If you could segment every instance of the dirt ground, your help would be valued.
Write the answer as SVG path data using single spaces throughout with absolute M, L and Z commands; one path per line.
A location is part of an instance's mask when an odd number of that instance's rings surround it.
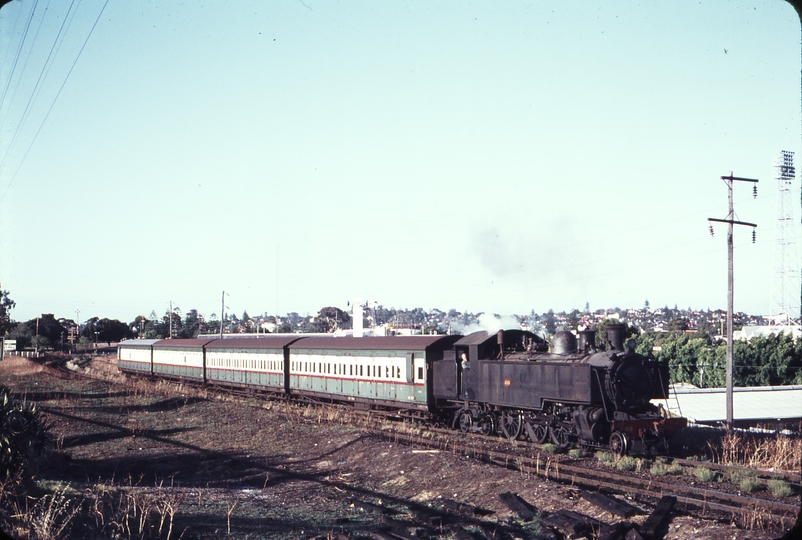
M 91 503 L 101 493 L 110 493 L 104 517 L 86 511 L 73 518 L 68 537 L 144 538 L 202 539 L 367 538 L 391 521 L 418 521 L 429 510 L 441 509 L 446 499 L 486 509 L 485 523 L 519 523 L 522 532 L 512 537 L 529 538 L 548 537 L 548 532 L 534 524 L 521 523 L 499 499 L 500 492 L 514 492 L 544 514 L 567 508 L 614 524 L 618 519 L 578 497 L 576 489 L 447 452 L 399 445 L 364 427 L 322 420 L 320 411 L 253 399 L 219 399 L 188 388 L 164 388 L 154 383 L 132 382 L 116 376 L 117 381 L 66 380 L 28 359 L 7 360 L 0 363 L 0 382 L 18 395 L 44 408 L 55 436 L 58 459 L 36 477 L 41 491 L 83 493 Z M 673 515 L 665 539 L 725 539 L 778 538 L 780 531 L 742 530 L 729 523 L 681 515 Z M 151 520 L 137 528 L 136 512 L 123 509 L 123 498 L 129 505 L 149 500 Z M 454 538 L 451 532 L 414 527 L 411 523 L 407 532 L 411 537 Z M 115 367 L 96 360 L 92 368 L 114 375 Z M 485 538 L 478 525 L 468 529 L 475 538 Z M 392 509 L 391 518 L 383 517 L 374 506 Z M 646 503 L 634 502 L 648 513 L 653 508 Z M 641 523 L 646 515 L 630 518 Z

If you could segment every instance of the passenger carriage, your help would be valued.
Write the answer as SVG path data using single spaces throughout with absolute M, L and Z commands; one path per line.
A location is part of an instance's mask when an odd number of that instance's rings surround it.
M 285 367 L 289 359 L 288 345 L 302 338 L 298 337 L 276 337 L 249 338 L 218 339 L 206 344 L 206 382 L 230 386 L 250 387 L 271 392 L 285 392 L 288 386 Z
M 459 336 L 399 336 L 395 337 L 312 337 L 299 340 L 290 345 L 289 392 L 323 398 L 350 401 L 366 408 L 384 408 L 429 410 L 432 400 L 429 369 L 433 362 L 442 358 L 444 350 L 450 347 Z

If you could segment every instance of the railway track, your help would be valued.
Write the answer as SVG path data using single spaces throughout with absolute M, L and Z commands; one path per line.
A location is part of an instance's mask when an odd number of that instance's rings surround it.
M 697 486 L 690 476 L 677 476 L 671 481 L 658 477 L 619 472 L 596 465 L 588 459 L 572 459 L 562 455 L 547 453 L 539 445 L 526 441 L 516 441 L 512 443 L 501 437 L 467 434 L 430 426 L 410 428 L 408 421 L 387 422 L 388 418 L 345 407 L 350 416 L 360 418 L 360 424 L 379 432 L 392 441 L 465 455 L 488 463 L 588 490 L 609 492 L 630 496 L 653 504 L 664 495 L 674 495 L 681 509 L 691 515 L 728 519 L 747 527 L 772 524 L 784 527 L 792 525 L 799 511 L 798 505 L 759 496 L 748 496 L 717 489 L 715 482 Z M 800 493 L 800 474 L 782 474 L 734 466 L 678 459 L 672 459 L 674 463 L 686 468 L 703 466 L 723 474 L 750 471 L 762 479 L 781 477 L 790 483 L 796 495 Z M 239 398 L 253 398 L 256 393 L 245 390 L 205 386 L 204 390 Z M 55 362 L 51 366 L 66 376 L 93 379 L 102 378 L 82 371 L 66 367 L 65 362 Z M 343 409 L 340 405 L 325 404 L 316 406 Z M 113 364 L 111 360 L 95 359 L 94 362 Z
M 459 453 L 488 463 L 588 490 L 612 492 L 617 494 L 633 496 L 653 504 L 664 495 L 674 495 L 687 513 L 704 517 L 716 517 L 730 519 L 744 526 L 772 523 L 781 526 L 792 525 L 799 511 L 799 505 L 765 498 L 741 495 L 718 490 L 713 487 L 683 484 L 678 481 L 669 481 L 590 466 L 587 459 L 572 459 L 544 452 L 531 443 L 516 443 L 516 448 L 506 449 L 497 445 L 487 448 L 468 438 L 449 432 L 450 437 L 414 434 L 385 430 L 385 435 L 396 442 Z M 713 468 L 732 470 L 744 468 L 706 464 Z M 784 475 L 792 480 L 796 477 L 795 492 L 799 493 L 798 475 Z M 681 460 L 696 467 L 701 463 Z M 676 478 L 687 479 L 691 477 L 685 476 Z

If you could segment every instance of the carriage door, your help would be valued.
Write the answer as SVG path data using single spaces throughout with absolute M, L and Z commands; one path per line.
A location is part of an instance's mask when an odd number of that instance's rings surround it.
M 426 368 L 425 359 L 421 353 L 413 354 L 413 371 L 415 402 L 426 403 Z

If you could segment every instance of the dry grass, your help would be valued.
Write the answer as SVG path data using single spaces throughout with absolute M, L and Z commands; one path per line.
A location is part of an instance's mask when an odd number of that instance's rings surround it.
M 778 434 L 773 437 L 759 437 L 735 431 L 731 431 L 724 434 L 718 443 L 707 443 L 715 460 L 720 463 L 743 465 L 758 469 L 769 469 L 780 471 L 798 472 L 802 466 L 802 439 Z

